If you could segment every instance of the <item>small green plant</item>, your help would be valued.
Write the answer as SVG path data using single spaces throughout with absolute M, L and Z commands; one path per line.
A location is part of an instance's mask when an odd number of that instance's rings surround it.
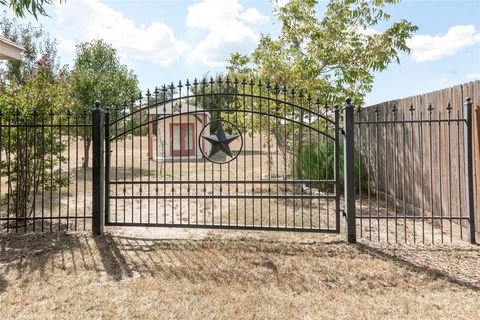
M 293 167 L 295 179 L 306 180 L 305 185 L 310 188 L 315 188 L 323 192 L 334 192 L 334 183 L 312 182 L 307 182 L 310 180 L 334 180 L 335 152 L 335 146 L 333 141 L 323 141 L 305 145 L 302 149 L 297 151 L 293 162 Z M 360 182 L 360 188 L 362 192 L 368 189 L 367 171 L 363 161 L 359 160 L 360 154 L 355 151 L 355 165 L 356 189 L 358 191 Z M 339 166 L 339 186 L 342 193 L 344 189 L 344 171 L 343 148 L 343 144 L 339 144 L 339 151 L 338 156 Z M 359 173 L 361 176 L 359 180 Z

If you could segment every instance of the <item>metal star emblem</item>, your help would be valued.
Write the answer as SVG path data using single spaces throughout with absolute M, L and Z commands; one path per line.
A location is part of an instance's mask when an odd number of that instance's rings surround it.
M 208 156 L 210 158 L 220 151 L 222 151 L 229 156 L 233 157 L 232 153 L 230 149 L 229 144 L 235 140 L 240 136 L 238 135 L 226 135 L 224 131 L 223 126 L 220 124 L 215 133 L 215 135 L 204 135 L 201 137 L 211 143 L 212 147 Z

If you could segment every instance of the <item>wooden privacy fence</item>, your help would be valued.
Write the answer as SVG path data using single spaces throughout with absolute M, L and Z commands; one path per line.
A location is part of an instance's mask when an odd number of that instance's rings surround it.
M 382 233 L 398 240 L 399 232 L 405 240 L 411 237 L 415 241 L 442 241 L 446 238 L 454 239 L 456 235 L 468 237 L 466 231 L 459 224 L 467 227 L 469 222 L 468 195 L 465 185 L 467 175 L 473 176 L 473 196 L 475 222 L 477 233 L 480 227 L 480 82 L 479 80 L 424 94 L 382 103 L 359 109 L 355 116 L 355 143 L 358 154 L 356 161 L 359 169 L 357 186 L 360 192 L 357 201 L 357 216 L 360 216 L 360 236 L 380 237 Z M 467 97 L 471 97 L 472 107 L 472 153 L 473 172 L 469 173 L 465 159 L 466 150 L 465 132 L 467 116 L 464 111 Z

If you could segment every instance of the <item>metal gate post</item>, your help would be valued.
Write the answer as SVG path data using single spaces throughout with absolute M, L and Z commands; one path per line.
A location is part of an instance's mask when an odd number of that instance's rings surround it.
M 348 243 L 356 243 L 356 226 L 355 203 L 355 184 L 354 161 L 354 107 L 351 103 L 351 99 L 347 98 L 343 113 L 344 119 L 344 182 L 346 225 L 346 239 Z
M 108 106 L 105 111 L 104 122 L 104 129 L 105 127 L 104 135 L 105 147 L 104 145 L 105 150 L 104 155 L 105 153 L 105 165 L 104 169 L 105 173 L 105 178 L 104 182 L 105 186 L 105 192 L 104 196 L 105 200 L 104 215 L 104 221 L 106 225 L 109 221 L 110 203 L 110 163 L 111 148 L 110 145 L 110 109 Z
M 105 195 L 104 182 L 103 141 L 104 117 L 104 112 L 100 107 L 100 102 L 96 100 L 95 106 L 92 112 L 93 119 L 92 124 L 92 138 L 93 158 L 92 181 L 92 229 L 93 235 L 103 235 L 104 219 L 104 199 Z
M 464 145 L 465 151 L 464 155 L 465 169 L 465 187 L 466 209 L 468 214 L 469 220 L 469 239 L 471 243 L 476 243 L 475 234 L 475 223 L 474 204 L 473 181 L 473 152 L 472 129 L 472 105 L 471 98 L 466 98 L 466 101 L 464 105 L 465 127 L 464 130 Z

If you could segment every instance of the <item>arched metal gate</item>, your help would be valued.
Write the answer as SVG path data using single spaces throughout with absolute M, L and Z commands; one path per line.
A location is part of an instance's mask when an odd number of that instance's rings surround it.
M 126 102 L 123 106 L 107 109 L 105 116 L 105 226 L 156 226 L 325 232 L 338 233 L 340 192 L 339 165 L 339 118 L 337 109 L 325 107 L 323 101 L 286 88 L 258 82 L 234 81 L 221 79 L 173 85 L 149 92 L 143 97 Z

